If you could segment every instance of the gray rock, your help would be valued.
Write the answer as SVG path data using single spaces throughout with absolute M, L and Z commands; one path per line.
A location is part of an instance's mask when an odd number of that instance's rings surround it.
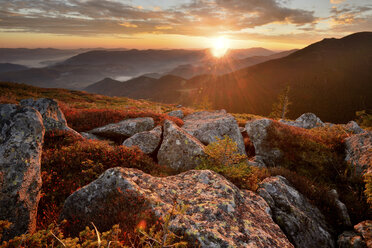
M 212 112 L 204 111 L 191 114 L 187 116 L 183 119 L 184 123 L 182 128 L 187 132 L 201 141 L 205 145 L 216 141 L 216 137 L 221 139 L 226 135 L 230 137 L 236 143 L 238 147 L 239 153 L 246 154 L 243 137 L 241 133 L 238 125 L 236 120 L 231 114 L 227 114 L 225 110 L 221 110 Z
M 337 212 L 338 218 L 342 224 L 345 228 L 351 227 L 352 225 L 348 211 L 346 205 L 339 200 L 339 196 L 335 188 L 329 191 L 329 196 L 334 204 Z
M 158 160 L 159 164 L 168 166 L 175 169 L 186 170 L 195 168 L 198 164 L 198 157 L 204 155 L 204 145 L 198 140 L 170 121 L 166 120 L 163 127 L 163 140 L 160 148 L 157 155 Z
M 93 134 L 85 132 L 81 132 L 80 135 L 84 138 L 90 140 L 103 140 L 103 139 Z
M 310 204 L 306 198 L 290 185 L 288 181 L 283 177 L 278 176 L 267 178 L 260 183 L 258 192 L 267 202 L 269 204 L 272 211 L 274 221 L 278 224 L 295 247 L 305 247 L 309 248 L 328 247 L 334 247 L 335 245 L 324 217 L 318 209 Z
M 353 135 L 345 139 L 346 151 L 346 155 L 345 159 L 347 163 L 351 165 L 355 172 L 355 175 L 359 176 L 363 176 L 368 169 L 372 167 L 372 132 L 364 132 L 359 134 Z
M 42 145 L 45 131 L 42 117 L 38 111 L 33 108 L 27 106 L 23 107 L 10 104 L 1 104 L 0 107 L 0 220 L 7 220 L 14 224 L 3 234 L 3 240 L 7 240 L 27 232 L 32 233 L 36 227 L 36 219 L 38 203 L 40 198 L 41 178 L 41 171 L 40 164 L 42 149 Z
M 311 129 L 317 127 L 322 127 L 326 125 L 314 114 L 312 113 L 306 113 L 302 115 L 294 121 L 292 121 L 280 120 L 281 123 L 292 126 L 308 129 Z
M 347 131 L 348 130 L 350 132 L 352 132 L 356 134 L 363 133 L 364 131 L 355 121 L 351 121 L 347 123 L 345 127 Z
M 184 118 L 184 115 L 182 110 L 175 110 L 170 112 L 169 111 L 168 116 L 176 117 L 181 119 Z
M 61 219 L 71 220 L 74 228 L 81 229 L 93 222 L 101 232 L 109 228 L 114 224 L 131 221 L 126 219 L 128 210 L 137 215 L 141 209 L 128 209 L 128 201 L 134 201 L 135 206 L 144 206 L 138 199 L 144 199 L 147 203 L 148 208 L 158 217 L 163 217 L 169 213 L 175 204 L 186 207 L 186 211 L 182 214 L 175 215 L 170 221 L 169 227 L 174 233 L 187 234 L 191 244 L 198 241 L 202 247 L 293 247 L 280 229 L 272 220 L 267 211 L 268 205 L 261 197 L 249 191 L 240 190 L 234 185 L 218 174 L 207 170 L 201 171 L 193 170 L 173 176 L 160 178 L 151 176 L 135 169 L 123 168 L 113 168 L 108 170 L 96 180 L 75 192 L 66 199 L 63 209 Z
M 269 119 L 261 119 L 252 121 L 246 123 L 246 130 L 249 137 L 254 146 L 256 155 L 253 160 L 261 167 L 268 166 L 276 166 L 276 160 L 280 158 L 282 155 L 280 150 L 276 148 L 271 146 L 268 140 L 268 129 L 272 125 L 273 121 Z
M 104 137 L 121 137 L 128 138 L 136 134 L 141 132 L 148 131 L 154 128 L 154 120 L 150 117 L 143 117 L 141 118 L 127 119 L 120 122 L 106 125 L 105 126 L 96 128 L 88 132 L 90 133 Z
M 147 154 L 150 154 L 154 152 L 159 147 L 161 140 L 162 132 L 162 128 L 161 126 L 157 126 L 157 127 L 150 131 L 146 131 L 144 132 L 138 133 L 127 139 L 123 142 L 123 145 L 129 147 L 138 146 L 139 149 L 143 152 Z
M 365 220 L 367 221 L 363 221 L 354 226 L 354 229 L 356 232 L 361 234 L 367 246 L 368 247 L 372 247 L 372 220 Z
M 352 231 L 346 231 L 339 235 L 338 239 L 337 244 L 339 248 L 367 248 L 367 246 L 365 242 L 364 241 L 362 236 L 356 232 Z
M 68 131 L 77 136 L 82 137 L 79 133 L 67 126 L 67 122 L 63 113 L 60 109 L 58 104 L 55 100 L 48 98 L 41 98 L 36 100 L 29 98 L 31 99 L 24 99 L 20 101 L 20 106 L 29 106 L 34 108 L 39 111 L 43 119 L 43 123 L 45 128 L 45 131 L 62 130 Z

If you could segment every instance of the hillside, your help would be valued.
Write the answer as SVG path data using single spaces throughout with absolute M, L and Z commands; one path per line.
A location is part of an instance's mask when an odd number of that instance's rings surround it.
M 372 109 L 372 32 L 354 34 L 340 39 L 324 39 L 281 59 L 273 60 L 202 82 L 203 93 L 200 95 L 209 99 L 215 108 L 225 108 L 232 112 L 251 113 L 266 115 L 270 113 L 272 105 L 286 85 L 291 86 L 290 98 L 291 102 L 289 118 L 294 118 L 305 112 L 313 112 L 326 121 L 337 122 L 344 122 L 354 118 L 355 111 L 363 109 Z
M 0 73 L 6 72 L 17 71 L 28 69 L 26 68 L 28 67 L 21 65 L 9 63 L 0 63 Z

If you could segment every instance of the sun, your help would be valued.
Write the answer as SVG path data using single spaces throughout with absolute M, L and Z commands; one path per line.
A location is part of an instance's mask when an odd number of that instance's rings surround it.
M 224 56 L 229 49 L 230 43 L 228 39 L 222 36 L 217 38 L 212 39 L 212 43 L 211 52 L 214 57 L 219 58 Z

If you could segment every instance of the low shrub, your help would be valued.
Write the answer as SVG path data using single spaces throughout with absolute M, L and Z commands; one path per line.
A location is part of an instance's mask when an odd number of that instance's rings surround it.
M 214 171 L 221 174 L 233 183 L 240 188 L 245 189 L 255 190 L 259 187 L 257 185 L 260 180 L 268 176 L 267 171 L 263 169 L 258 168 L 249 166 L 247 160 L 247 156 L 239 154 L 237 145 L 230 137 L 226 136 L 222 139 L 216 138 L 217 140 L 213 142 L 206 146 L 205 150 L 206 156 L 202 156 L 200 159 L 200 163 L 196 169 L 206 169 Z

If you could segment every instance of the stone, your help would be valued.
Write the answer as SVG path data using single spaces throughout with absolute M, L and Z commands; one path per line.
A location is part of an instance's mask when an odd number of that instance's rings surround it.
M 181 119 L 184 118 L 184 114 L 182 110 L 176 110 L 169 112 L 167 115 L 169 116 L 176 117 Z
M 160 148 L 157 155 L 158 161 L 159 164 L 168 166 L 174 169 L 179 170 L 184 170 L 193 169 L 197 166 L 199 162 L 198 157 L 205 155 L 204 150 L 204 146 L 201 142 L 179 127 L 171 121 L 165 120 L 163 128 L 163 140 Z
M 138 133 L 127 139 L 123 142 L 123 145 L 129 147 L 137 146 L 140 150 L 146 154 L 150 154 L 154 153 L 159 146 L 161 141 L 162 133 L 162 128 L 161 126 L 157 126 L 157 127 L 150 131 L 146 131 L 144 132 Z
M 303 128 L 307 129 L 311 129 L 317 127 L 322 127 L 326 125 L 314 114 L 312 113 L 306 113 L 304 114 L 303 114 L 298 118 L 294 121 L 290 121 L 282 120 L 278 121 L 280 122 L 287 125 Z
M 70 132 L 75 135 L 81 137 L 79 133 L 69 127 L 68 126 L 65 117 L 58 104 L 58 102 L 53 99 L 47 98 L 40 98 L 36 100 L 31 98 L 29 99 L 24 99 L 20 101 L 20 106 L 29 106 L 34 108 L 39 111 L 43 119 L 43 123 L 45 128 L 45 131 L 62 130 Z
M 355 134 L 363 133 L 364 131 L 355 121 L 352 121 L 348 122 L 345 126 L 346 130 Z
M 106 137 L 108 138 L 117 137 L 128 138 L 138 133 L 152 130 L 154 127 L 154 122 L 153 118 L 149 117 L 143 117 L 139 118 L 127 119 L 117 123 L 109 124 L 102 127 L 99 127 L 94 129 L 88 132 L 102 137 Z
M 367 248 L 366 244 L 363 239 L 363 237 L 359 234 L 353 231 L 344 231 L 338 238 L 337 244 L 339 248 Z
M 246 155 L 243 137 L 238 126 L 237 122 L 233 116 L 229 114 L 224 110 L 220 110 L 218 111 L 209 112 L 207 111 L 197 112 L 187 116 L 183 119 L 184 123 L 182 128 L 187 132 L 198 139 L 205 145 L 216 141 L 216 137 L 221 139 L 225 136 L 229 136 L 237 144 L 239 153 Z
M 345 161 L 354 168 L 355 175 L 359 176 L 363 176 L 368 169 L 372 167 L 372 132 L 364 132 L 359 134 L 353 135 L 345 139 L 346 153 Z
M 1 104 L 0 107 L 0 220 L 7 220 L 12 223 L 11 227 L 4 232 L 2 239 L 7 240 L 22 234 L 34 232 L 36 227 L 36 218 L 41 186 L 42 182 L 41 177 L 41 166 L 40 168 L 42 150 L 42 146 L 45 130 L 42 117 L 38 111 L 31 107 L 27 106 L 19 106 L 11 104 Z
M 306 198 L 294 188 L 290 184 L 283 176 L 277 176 L 264 179 L 259 185 L 258 194 L 264 198 L 270 206 L 274 220 L 281 228 L 291 242 L 296 247 L 305 247 L 309 248 L 328 247 L 335 247 L 331 232 L 322 214 L 316 207 L 312 206 Z
M 104 140 L 96 135 L 89 133 L 85 132 L 81 132 L 80 135 L 84 138 L 90 140 Z
M 280 150 L 276 148 L 271 146 L 269 141 L 267 140 L 268 136 L 268 129 L 273 123 L 273 121 L 269 119 L 260 119 L 256 120 L 247 122 L 245 128 L 250 140 L 253 144 L 255 149 L 255 155 L 254 160 L 260 167 L 271 166 L 275 166 L 277 161 L 282 155 Z
M 128 211 L 137 211 L 133 209 L 126 209 L 126 204 L 119 203 L 144 198 L 153 212 L 158 217 L 163 217 L 170 213 L 175 205 L 185 207 L 185 213 L 174 215 L 169 224 L 170 230 L 180 235 L 187 235 L 191 244 L 199 242 L 201 247 L 293 247 L 281 230 L 273 221 L 266 211 L 269 207 L 265 201 L 259 196 L 250 191 L 240 190 L 233 184 L 217 173 L 207 170 L 191 170 L 174 176 L 164 177 L 154 177 L 135 169 L 117 167 L 107 170 L 96 180 L 75 192 L 66 199 L 62 212 L 61 219 L 67 219 L 73 226 L 81 229 L 93 222 L 101 232 L 109 228 L 116 223 L 120 223 L 120 216 L 126 217 Z
M 339 196 L 336 190 L 337 189 L 331 189 L 328 194 L 336 209 L 337 214 L 339 222 L 341 223 L 343 227 L 347 228 L 352 226 L 352 225 L 348 211 L 346 205 L 339 200 Z

